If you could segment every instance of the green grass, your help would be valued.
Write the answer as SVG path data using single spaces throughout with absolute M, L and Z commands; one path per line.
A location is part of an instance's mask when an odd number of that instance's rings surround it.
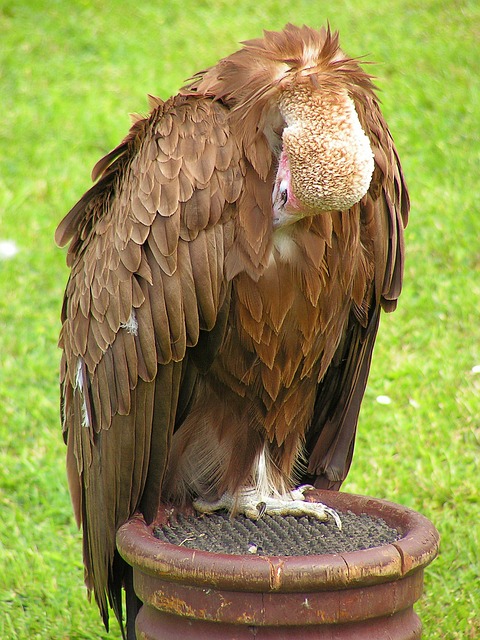
M 92 164 L 123 137 L 129 126 L 128 112 L 146 112 L 146 93 L 169 97 L 191 74 L 234 50 L 238 41 L 259 35 L 263 28 L 278 28 L 288 21 L 318 26 L 328 21 L 340 30 L 343 46 L 351 55 L 363 55 L 381 63 L 374 69 L 382 90 L 383 108 L 400 151 L 414 203 L 407 235 L 408 256 L 404 291 L 397 313 L 384 317 L 362 413 L 356 455 L 345 490 L 388 498 L 421 511 L 435 523 L 442 536 L 441 555 L 426 572 L 426 591 L 418 606 L 428 640 L 480 638 L 479 546 L 480 375 L 470 372 L 480 361 L 480 216 L 478 196 L 480 85 L 474 70 L 478 54 L 479 5 L 475 0 L 413 1 L 340 0 L 336 2 L 196 0 L 155 2 L 0 0 L 0 91 L 2 110 L 0 125 L 0 240 L 15 240 L 19 254 L 0 263 L 0 639 L 42 639 L 119 638 L 118 630 L 105 634 L 94 606 L 88 604 L 82 584 L 80 537 L 73 520 L 64 470 L 64 451 L 59 424 L 57 374 L 59 355 L 56 345 L 61 301 L 67 276 L 63 252 L 54 247 L 53 234 L 57 223 L 87 187 Z M 389 395 L 393 402 L 386 407 L 375 400 L 378 395 Z

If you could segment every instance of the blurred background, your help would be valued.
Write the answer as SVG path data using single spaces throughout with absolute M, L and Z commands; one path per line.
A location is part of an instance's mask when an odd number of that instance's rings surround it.
M 187 0 L 167 2 L 0 0 L 0 636 L 3 640 L 120 638 L 115 624 L 110 634 L 105 633 L 94 605 L 88 603 L 83 582 L 80 535 L 74 523 L 64 468 L 64 448 L 59 420 L 57 339 L 62 298 L 67 276 L 64 250 L 57 249 L 52 238 L 56 225 L 90 185 L 90 171 L 96 161 L 117 144 L 129 130 L 129 112 L 147 113 L 147 93 L 168 98 L 193 74 L 237 49 L 239 41 L 260 36 L 263 29 L 280 29 L 288 21 L 317 28 L 328 23 L 339 32 L 342 48 L 350 55 L 379 63 L 369 69 L 377 78 L 382 106 L 402 160 L 412 199 L 411 221 L 407 230 L 407 259 L 404 289 L 397 312 L 383 318 L 361 416 L 354 463 L 343 490 L 389 499 L 420 511 L 433 521 L 442 536 L 440 557 L 426 571 L 426 592 L 417 606 L 428 640 L 480 638 L 479 477 L 480 445 L 480 247 L 479 167 L 480 91 L 479 72 L 480 5 L 474 0 L 391 0 L 338 0 L 334 3 L 306 0 Z

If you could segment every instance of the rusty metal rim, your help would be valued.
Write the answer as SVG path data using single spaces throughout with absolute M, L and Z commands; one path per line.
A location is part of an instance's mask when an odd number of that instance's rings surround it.
M 253 556 L 220 554 L 190 549 L 163 542 L 153 536 L 153 525 L 147 526 L 142 516 L 135 516 L 119 529 L 117 536 L 117 547 L 123 558 L 142 572 L 193 586 L 213 586 L 217 588 L 257 592 L 299 592 L 311 589 L 342 589 L 357 584 L 368 585 L 402 578 L 418 568 L 428 565 L 437 555 L 439 539 L 437 531 L 429 520 L 413 510 L 385 500 L 345 493 L 315 490 L 310 496 L 337 510 L 382 517 L 388 525 L 400 531 L 402 538 L 394 543 L 362 551 L 308 556 Z

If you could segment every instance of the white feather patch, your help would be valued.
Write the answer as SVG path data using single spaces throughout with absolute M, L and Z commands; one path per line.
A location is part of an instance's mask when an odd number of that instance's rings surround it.
M 83 359 L 79 357 L 77 364 L 77 369 L 75 381 L 75 391 L 78 391 L 80 393 L 82 401 L 82 426 L 88 428 L 91 426 L 88 411 L 85 394 L 85 390 L 86 386 L 84 376 L 84 367 L 85 367 Z
M 121 328 L 126 330 L 127 332 L 136 336 L 138 335 L 138 323 L 135 312 L 134 308 L 132 308 L 130 316 L 127 322 L 120 325 Z
M 264 445 L 255 462 L 254 472 L 255 474 L 255 489 L 259 499 L 264 499 L 274 497 L 279 497 L 281 494 L 278 489 L 277 485 L 271 471 L 272 469 L 272 464 L 269 458 L 265 445 Z

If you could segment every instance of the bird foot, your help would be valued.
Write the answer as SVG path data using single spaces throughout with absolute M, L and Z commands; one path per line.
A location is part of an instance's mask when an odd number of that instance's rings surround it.
M 310 485 L 303 485 L 283 495 L 267 496 L 252 488 L 246 488 L 234 495 L 226 492 L 216 501 L 212 502 L 199 498 L 192 503 L 197 512 L 205 514 L 210 514 L 223 509 L 237 513 L 242 513 L 247 517 L 253 520 L 259 520 L 263 515 L 298 516 L 311 516 L 325 522 L 329 516 L 333 518 L 339 530 L 343 529 L 341 519 L 336 511 L 320 502 L 305 502 L 305 492 L 314 488 Z

